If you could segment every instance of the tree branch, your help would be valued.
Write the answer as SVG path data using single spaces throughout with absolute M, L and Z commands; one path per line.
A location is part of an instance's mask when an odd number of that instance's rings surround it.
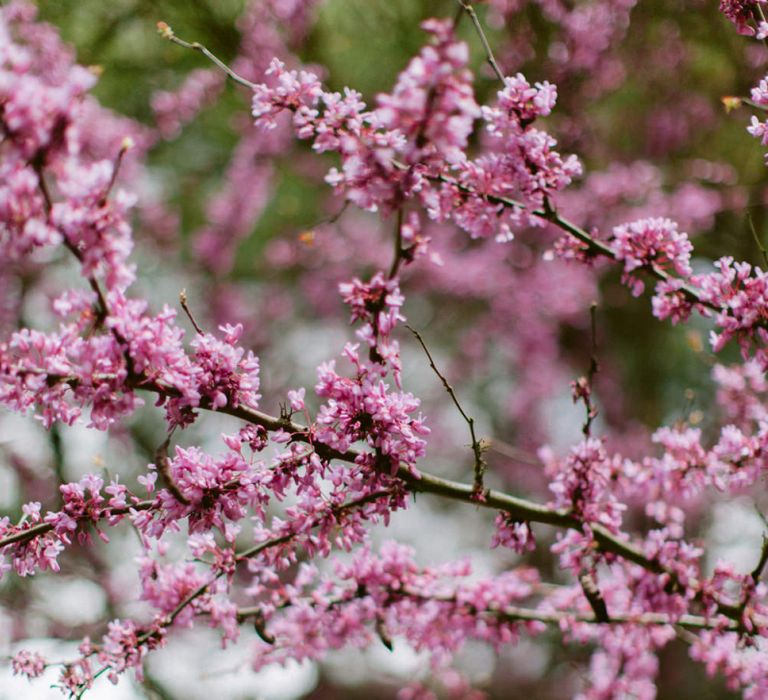
M 473 24 L 480 39 L 486 54 L 487 61 L 500 81 L 505 84 L 505 77 L 496 60 L 486 35 L 473 6 L 469 0 L 458 0 L 465 13 L 469 16 Z
M 176 36 L 170 26 L 164 22 L 158 22 L 157 27 L 159 34 L 165 39 L 185 48 L 194 50 L 201 53 L 229 76 L 235 82 L 252 90 L 257 86 L 255 84 L 239 75 L 212 53 L 203 45 L 197 42 L 187 42 Z
M 474 456 L 474 481 L 473 488 L 478 499 L 482 499 L 485 491 L 483 481 L 487 465 L 484 455 L 486 444 L 476 438 L 474 418 L 465 412 L 459 401 L 453 388 L 437 367 L 431 354 L 422 336 L 412 327 L 406 324 L 406 328 L 412 332 L 426 354 L 431 368 L 439 378 L 457 409 L 469 427 L 471 439 L 471 446 Z

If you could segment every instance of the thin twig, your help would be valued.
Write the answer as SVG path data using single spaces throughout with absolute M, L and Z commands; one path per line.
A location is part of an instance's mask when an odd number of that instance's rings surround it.
M 607 620 L 598 619 L 595 615 L 579 611 L 557 610 L 540 610 L 515 606 L 506 606 L 500 609 L 474 609 L 475 613 L 492 615 L 512 621 L 539 622 L 546 624 L 558 625 L 564 622 L 578 622 L 598 624 L 638 624 L 650 626 L 661 625 L 691 630 L 706 629 L 718 629 L 735 630 L 739 627 L 735 621 L 726 622 L 709 617 L 685 614 L 680 616 L 670 616 L 664 613 L 640 612 L 615 613 Z M 429 596 L 406 589 L 399 589 L 398 595 L 428 601 L 442 602 L 453 604 L 458 602 L 455 596 Z M 468 603 L 464 603 L 465 606 L 474 607 Z
M 721 630 L 737 630 L 737 625 L 734 621 L 729 622 L 697 615 L 670 616 L 663 613 L 617 613 L 606 619 L 596 615 L 577 610 L 544 610 L 518 606 L 506 606 L 500 609 L 492 607 L 486 608 L 478 608 L 466 602 L 459 602 L 454 595 L 428 595 L 406 589 L 399 588 L 390 591 L 390 597 L 385 599 L 385 604 L 391 604 L 404 599 L 458 606 L 477 616 L 492 616 L 504 622 L 538 622 L 549 625 L 560 625 L 566 622 L 574 622 L 592 624 L 631 624 L 647 626 L 669 626 L 681 631 L 700 630 L 714 629 Z M 263 616 L 262 606 L 238 607 L 237 618 L 239 622 Z M 353 595 L 336 599 L 326 606 L 335 607 L 350 603 L 365 597 L 365 593 L 358 595 L 356 591 Z M 291 607 L 290 602 L 279 606 L 281 610 Z M 311 608 L 317 604 L 313 601 L 308 601 Z M 688 638 L 697 641 L 697 637 L 693 636 Z
M 590 323 L 591 339 L 590 362 L 589 368 L 586 376 L 581 377 L 572 383 L 574 401 L 581 400 L 584 404 L 586 412 L 585 422 L 582 427 L 582 431 L 585 437 L 590 437 L 592 423 L 598 414 L 598 410 L 592 401 L 593 385 L 593 379 L 599 368 L 597 357 L 597 340 L 596 315 L 597 303 L 593 301 L 590 307 Z
M 496 60 L 486 35 L 473 6 L 469 0 L 458 0 L 459 4 L 470 18 L 480 39 L 486 53 L 487 61 L 500 81 L 505 84 L 505 75 L 501 70 Z
M 765 567 L 768 562 L 768 536 L 763 532 L 760 557 L 757 564 L 750 574 L 752 581 L 752 587 L 746 586 L 742 589 L 741 603 L 737 609 L 739 614 L 737 619 L 739 633 L 743 635 L 751 632 L 752 626 L 747 624 L 745 617 L 745 613 L 752 600 L 754 590 L 759 583 Z
M 154 458 L 154 463 L 159 473 L 162 477 L 166 487 L 176 500 L 185 505 L 189 505 L 190 501 L 180 490 L 173 477 L 170 470 L 170 463 L 168 455 L 168 450 L 175 427 L 169 433 L 166 439 L 157 449 Z
M 180 46 L 200 52 L 207 58 L 215 64 L 231 78 L 235 82 L 252 90 L 256 88 L 256 84 L 246 79 L 239 75 L 223 62 L 219 59 L 203 45 L 197 42 L 187 42 L 176 36 L 170 26 L 164 22 L 158 22 L 157 27 L 159 34 L 164 38 Z
M 49 223 L 51 223 L 51 214 L 53 206 L 53 200 L 45 178 L 42 162 L 43 158 L 35 158 L 32 165 L 38 179 L 38 186 L 43 198 L 44 206 Z M 106 298 L 96 278 L 92 276 L 87 276 L 86 278 L 92 290 L 95 294 L 97 298 L 95 326 L 101 326 L 108 315 L 108 308 Z M 68 238 L 63 232 L 60 232 L 63 240 L 64 245 L 75 257 L 82 265 L 83 259 L 83 254 Z
M 469 427 L 471 438 L 471 447 L 474 454 L 474 479 L 473 490 L 477 498 L 483 499 L 485 492 L 483 481 L 484 475 L 487 468 L 487 463 L 483 454 L 488 445 L 483 441 L 478 441 L 475 431 L 475 423 L 474 418 L 468 415 L 461 405 L 453 388 L 437 367 L 431 354 L 422 336 L 412 327 L 406 324 L 406 328 L 412 332 L 426 354 L 431 368 L 439 378 L 454 404 Z
M 310 232 L 321 226 L 337 223 L 347 209 L 350 203 L 350 200 L 346 199 L 338 211 L 329 217 L 321 220 L 314 224 L 303 229 Z
M 106 203 L 107 200 L 116 182 L 124 156 L 134 145 L 133 139 L 129 137 L 124 138 L 114 164 L 112 174 L 109 182 L 102 196 L 102 203 Z
M 44 176 L 44 172 L 42 164 L 38 158 L 33 164 L 33 168 L 38 178 L 38 185 L 43 198 L 44 208 L 49 217 L 53 206 L 52 197 Z
M 57 494 L 57 509 L 60 509 L 63 504 L 63 497 L 60 487 L 66 483 L 65 470 L 65 456 L 60 427 L 58 423 L 54 423 L 49 430 L 49 440 L 53 458 L 53 469 L 57 484 L 56 492 Z
M 767 270 L 768 268 L 768 252 L 765 247 L 757 233 L 751 213 L 747 210 L 746 214 L 751 231 L 752 235 L 761 254 Z
M 588 379 L 591 384 L 595 375 L 599 370 L 599 366 L 597 358 L 597 325 L 596 320 L 597 302 L 593 301 L 590 306 L 590 320 L 591 342 L 591 347 L 590 366 L 588 372 Z
M 185 289 L 182 289 L 179 294 L 179 301 L 182 308 L 193 326 L 195 330 L 199 335 L 203 335 L 204 332 L 195 319 L 188 305 L 188 301 Z
M 685 630 L 717 629 L 736 630 L 735 622 L 725 623 L 695 615 L 682 615 L 678 617 L 672 617 L 658 613 L 638 613 L 614 614 L 607 620 L 601 620 L 592 615 L 580 612 L 562 611 L 555 611 L 547 612 L 517 607 L 509 607 L 497 612 L 498 615 L 511 620 L 522 621 L 536 621 L 552 625 L 559 625 L 565 622 L 578 622 L 600 624 L 637 624 L 649 626 L 661 625 L 681 628 Z

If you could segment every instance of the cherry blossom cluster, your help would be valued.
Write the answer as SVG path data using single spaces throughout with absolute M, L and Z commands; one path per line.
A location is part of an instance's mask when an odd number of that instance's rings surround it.
M 500 241 L 510 240 L 514 229 L 527 225 L 539 225 L 540 219 L 529 214 L 531 210 L 550 205 L 551 197 L 564 188 L 581 173 L 581 166 L 575 156 L 564 158 L 555 150 L 556 139 L 532 125 L 536 118 L 550 114 L 556 99 L 556 89 L 547 82 L 531 86 L 521 73 L 512 78 L 506 78 L 504 89 L 498 93 L 495 105 L 482 108 L 482 116 L 490 139 L 489 152 L 474 159 L 463 160 L 456 165 L 456 178 L 440 179 L 441 185 L 433 192 L 427 191 L 423 196 L 429 215 L 438 220 L 451 219 L 473 237 L 494 237 Z M 517 200 L 522 202 L 510 204 L 506 200 Z
M 759 4 L 764 4 L 764 0 L 721 0 L 720 5 L 720 10 L 729 20 L 735 24 L 738 32 L 748 36 L 752 36 L 756 34 L 756 30 L 751 24 L 756 21 L 757 15 L 757 8 Z M 758 26 L 758 31 L 762 31 L 762 26 Z
M 550 488 L 555 497 L 554 506 L 567 508 L 582 521 L 599 523 L 617 531 L 620 525 L 622 508 L 608 488 L 615 466 L 609 458 L 599 440 L 590 438 L 573 449 L 563 465 L 547 465 L 553 473 Z
M 377 553 L 367 547 L 359 550 L 351 562 L 334 561 L 334 577 L 321 576 L 315 567 L 305 566 L 292 585 L 265 591 L 268 595 L 259 610 L 272 639 L 272 644 L 264 644 L 257 657 L 257 666 L 293 658 L 315 658 L 347 645 L 364 646 L 380 641 L 389 646 L 395 637 L 405 637 L 414 649 L 428 651 L 435 664 L 444 664 L 454 652 L 469 640 L 481 640 L 498 647 L 516 639 L 522 629 L 536 633 L 541 627 L 536 623 L 519 623 L 504 617 L 505 607 L 530 598 L 538 581 L 537 573 L 530 567 L 489 579 L 471 580 L 472 568 L 466 561 L 425 569 L 418 567 L 410 548 L 388 541 Z M 315 590 L 311 598 L 303 596 L 305 586 Z
M 276 59 L 267 72 L 272 82 L 255 85 L 252 112 L 258 123 L 267 128 L 275 128 L 280 112 L 293 112 L 293 124 L 299 138 L 311 138 L 317 152 L 336 151 L 342 156 L 342 168 L 329 171 L 327 181 L 358 206 L 374 211 L 395 209 L 403 198 L 417 194 L 433 220 L 452 220 L 474 237 L 497 236 L 501 241 L 511 237 L 511 228 L 538 222 L 525 211 L 539 207 L 581 173 L 581 167 L 574 155 L 564 159 L 554 149 L 556 142 L 549 134 L 531 126 L 536 118 L 550 113 L 557 95 L 553 86 L 545 82 L 532 88 L 522 75 L 507 79 L 494 107 L 479 110 L 466 79 L 467 47 L 454 39 L 448 23 L 431 21 L 423 27 L 435 36 L 436 45 L 426 47 L 401 75 L 392 94 L 378 96 L 379 109 L 368 112 L 359 94 L 348 88 L 343 95 L 324 91 L 318 77 L 306 71 L 289 71 Z M 477 159 L 462 157 L 474 120 L 481 115 L 496 146 Z M 521 197 L 524 205 L 506 208 L 498 198 Z
M 383 128 L 398 131 L 406 140 L 405 151 L 400 156 L 404 163 L 411 165 L 432 165 L 439 169 L 445 164 L 457 164 L 464 160 L 469 138 L 474 128 L 474 122 L 480 115 L 480 109 L 475 101 L 471 73 L 468 69 L 469 52 L 466 44 L 457 40 L 450 22 L 433 19 L 423 23 L 422 28 L 434 37 L 434 44 L 425 46 L 401 73 L 391 93 L 380 94 L 377 98 L 376 117 Z
M 618 260 L 624 261 L 624 273 L 622 281 L 630 287 L 634 296 L 638 296 L 643 292 L 644 286 L 642 279 L 632 274 L 637 268 L 656 266 L 662 270 L 670 268 L 679 276 L 686 277 L 691 275 L 690 257 L 693 248 L 686 234 L 679 231 L 675 222 L 667 219 L 646 219 L 616 227 L 613 231 L 613 246 Z
M 93 539 L 89 527 L 95 527 L 100 538 L 108 542 L 108 536 L 98 528 L 102 525 L 111 527 L 117 524 L 128 514 L 129 508 L 139 503 L 139 499 L 129 496 L 126 487 L 115 480 L 105 487 L 102 478 L 93 474 L 84 476 L 80 481 L 61 485 L 60 490 L 62 509 L 42 515 L 40 502 L 27 503 L 23 507 L 23 518 L 14 526 L 7 517 L 0 518 L 0 578 L 12 569 L 19 576 L 33 575 L 38 569 L 59 571 L 58 557 L 65 547 L 76 541 L 80 544 L 90 544 Z M 10 557 L 10 563 L 6 562 L 6 557 Z
M 0 344 L 0 401 L 20 412 L 36 406 L 46 426 L 58 420 L 71 424 L 80 417 L 83 407 L 90 407 L 90 424 L 104 430 L 121 417 L 131 413 L 144 402 L 133 390 L 142 386 L 159 390 L 173 425 L 186 425 L 194 420 L 195 409 L 201 406 L 212 408 L 247 406 L 256 408 L 259 396 L 258 360 L 252 354 L 236 346 L 240 328 L 224 328 L 225 340 L 220 340 L 209 334 L 201 334 L 192 342 L 192 353 L 187 353 L 182 343 L 184 331 L 174 324 L 175 312 L 167 308 L 155 316 L 146 315 L 147 303 L 114 294 L 109 297 L 111 313 L 104 321 L 111 333 L 87 334 L 92 316 L 90 306 L 79 304 L 80 322 L 62 325 L 59 332 L 48 334 L 25 329 L 13 335 L 8 343 Z

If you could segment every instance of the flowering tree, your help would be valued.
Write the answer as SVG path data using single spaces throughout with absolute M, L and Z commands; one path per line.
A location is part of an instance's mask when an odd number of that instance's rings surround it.
M 484 696 L 461 656 L 474 643 L 503 655 L 554 630 L 584 667 L 559 679 L 556 697 L 655 698 L 662 655 L 685 644 L 698 674 L 718 677 L 749 698 L 768 698 L 768 590 L 762 581 L 768 538 L 749 549 L 747 569 L 712 557 L 706 519 L 723 502 L 750 499 L 760 508 L 768 438 L 768 274 L 760 266 L 721 256 L 713 263 L 696 254 L 688 233 L 711 230 L 715 216 L 746 204 L 728 163 L 691 160 L 698 174 L 663 185 L 658 166 L 614 160 L 591 172 L 552 136 L 597 162 L 602 148 L 587 106 L 618 89 L 634 66 L 618 49 L 626 38 L 632 0 L 595 0 L 582 4 L 488 0 L 481 16 L 469 0 L 437 3 L 421 26 L 422 45 L 389 88 L 367 102 L 354 88 L 332 89 L 333 74 L 303 59 L 323 4 L 288 0 L 253 0 L 242 11 L 238 53 L 229 64 L 161 21 L 157 26 L 168 51 L 204 54 L 178 89 L 155 91 L 151 126 L 114 114 L 91 96 L 100 71 L 77 64 L 73 52 L 27 3 L 13 2 L 0 9 L 0 327 L 0 396 L 11 497 L 0 523 L 0 582 L 11 670 L 32 680 L 53 669 L 62 693 L 81 698 L 103 676 L 117 684 L 126 672 L 163 698 L 153 658 L 190 631 L 211 627 L 226 648 L 252 638 L 250 660 L 256 670 L 293 661 L 323 662 L 345 648 L 413 649 L 426 661 L 418 680 L 400 683 L 400 698 Z M 659 322 L 690 328 L 691 354 L 711 356 L 695 340 L 708 329 L 715 391 L 710 404 L 647 430 L 632 420 L 632 392 L 623 389 L 621 340 L 603 329 L 615 270 L 633 298 L 652 290 L 649 310 Z M 227 79 L 242 105 L 226 128 L 235 143 L 223 180 L 202 198 L 198 225 L 183 220 L 172 177 L 153 158 L 203 111 L 223 98 Z M 695 94 L 659 97 L 650 121 L 658 152 L 676 152 L 695 125 L 715 120 Z M 286 171 L 303 182 L 325 217 L 309 228 L 276 223 L 270 207 Z M 90 582 L 92 619 L 69 626 L 39 610 L 37 594 L 57 601 L 75 580 Z M 532 12 L 547 20 L 545 69 L 569 88 L 563 117 L 555 125 L 557 88 L 515 72 L 537 45 Z M 768 35 L 761 2 L 723 0 L 720 8 L 753 52 Z M 557 426 L 574 420 L 550 408 L 562 386 L 584 414 L 568 445 L 557 439 Z M 264 221 L 275 230 L 258 252 L 259 275 L 244 275 L 239 252 Z M 728 109 L 768 110 L 768 78 L 746 97 L 725 98 Z M 99 465 L 73 467 L 93 431 L 109 433 Z M 26 642 L 37 636 L 78 642 L 67 658 L 48 656 Z M 447 518 L 472 531 L 474 555 L 459 557 Z M 675 60 L 680 38 L 667 36 L 661 61 L 649 67 L 649 84 Z M 753 115 L 748 131 L 768 146 L 768 123 Z M 316 380 L 304 386 L 303 368 L 316 360 Z M 647 301 L 622 298 L 622 308 L 648 308 Z M 334 322 L 342 308 L 352 330 Z

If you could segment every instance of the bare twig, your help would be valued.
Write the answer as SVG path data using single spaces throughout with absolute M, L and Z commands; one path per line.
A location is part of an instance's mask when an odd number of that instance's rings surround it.
M 181 306 L 193 326 L 195 330 L 199 335 L 203 335 L 205 333 L 195 319 L 189 307 L 186 293 L 186 289 L 182 289 L 179 294 L 179 301 Z
M 581 400 L 584 404 L 586 412 L 585 422 L 582 427 L 583 434 L 588 438 L 591 434 L 591 426 L 599 411 L 592 401 L 593 379 L 599 368 L 597 357 L 596 301 L 590 305 L 590 320 L 591 340 L 590 363 L 587 375 L 580 377 L 571 384 L 574 402 Z
M 457 0 L 462 8 L 470 18 L 480 39 L 486 53 L 487 61 L 500 81 L 505 84 L 505 77 L 496 60 L 482 25 L 470 0 Z
M 477 498 L 482 499 L 485 492 L 483 482 L 484 475 L 487 468 L 484 452 L 488 446 L 486 441 L 477 439 L 475 431 L 475 423 L 474 418 L 468 415 L 461 405 L 453 388 L 437 367 L 431 354 L 422 336 L 413 327 L 405 325 L 414 335 L 424 351 L 428 359 L 431 368 L 439 378 L 460 414 L 468 425 L 471 437 L 471 446 L 474 456 L 474 479 L 473 490 Z
M 106 203 L 107 200 L 116 182 L 124 156 L 134 145 L 134 140 L 130 137 L 124 138 L 114 164 L 112 174 L 109 182 L 102 196 L 102 203 Z
M 32 166 L 37 176 L 39 189 L 43 198 L 45 210 L 50 223 L 51 212 L 53 207 L 53 200 L 45 178 L 43 166 L 43 157 L 38 157 L 32 162 Z M 108 315 L 108 308 L 106 298 L 97 280 L 94 276 L 87 276 L 86 278 L 97 299 L 96 310 L 96 317 L 95 322 L 97 326 L 101 326 Z M 64 245 L 75 257 L 82 265 L 83 259 L 83 254 L 68 238 L 62 231 L 61 233 Z
M 754 222 L 751 214 L 748 209 L 746 213 L 752 235 L 758 248 L 760 252 L 767 269 L 768 269 L 768 253 L 758 234 L 754 225 Z
M 235 82 L 252 90 L 256 87 L 256 84 L 240 76 L 211 52 L 203 45 L 197 42 L 187 42 L 176 36 L 170 26 L 164 22 L 158 22 L 157 27 L 159 34 L 164 38 L 182 47 L 200 52 L 223 71 Z
M 180 490 L 173 477 L 170 470 L 170 464 L 168 454 L 168 450 L 173 432 L 172 429 L 165 441 L 157 448 L 154 459 L 155 466 L 162 477 L 166 487 L 176 500 L 185 505 L 189 505 L 190 501 Z
M 591 347 L 590 366 L 588 372 L 588 378 L 590 385 L 595 375 L 599 370 L 599 366 L 597 358 L 597 324 L 596 320 L 597 302 L 593 301 L 590 306 L 590 321 L 591 343 Z
M 315 228 L 325 225 L 337 223 L 346 211 L 350 203 L 350 200 L 346 199 L 338 211 L 329 217 L 321 220 L 310 226 L 305 228 L 304 231 L 309 233 L 313 233 Z
M 507 607 L 495 614 L 505 618 L 518 621 L 536 621 L 552 625 L 558 625 L 562 623 L 571 621 L 600 624 L 636 624 L 650 626 L 656 625 L 678 627 L 684 630 L 716 629 L 736 630 L 735 622 L 725 623 L 697 615 L 684 615 L 671 617 L 661 613 L 617 614 L 612 615 L 608 620 L 600 620 L 595 616 L 579 612 L 563 611 L 552 611 L 548 612 L 517 607 Z

